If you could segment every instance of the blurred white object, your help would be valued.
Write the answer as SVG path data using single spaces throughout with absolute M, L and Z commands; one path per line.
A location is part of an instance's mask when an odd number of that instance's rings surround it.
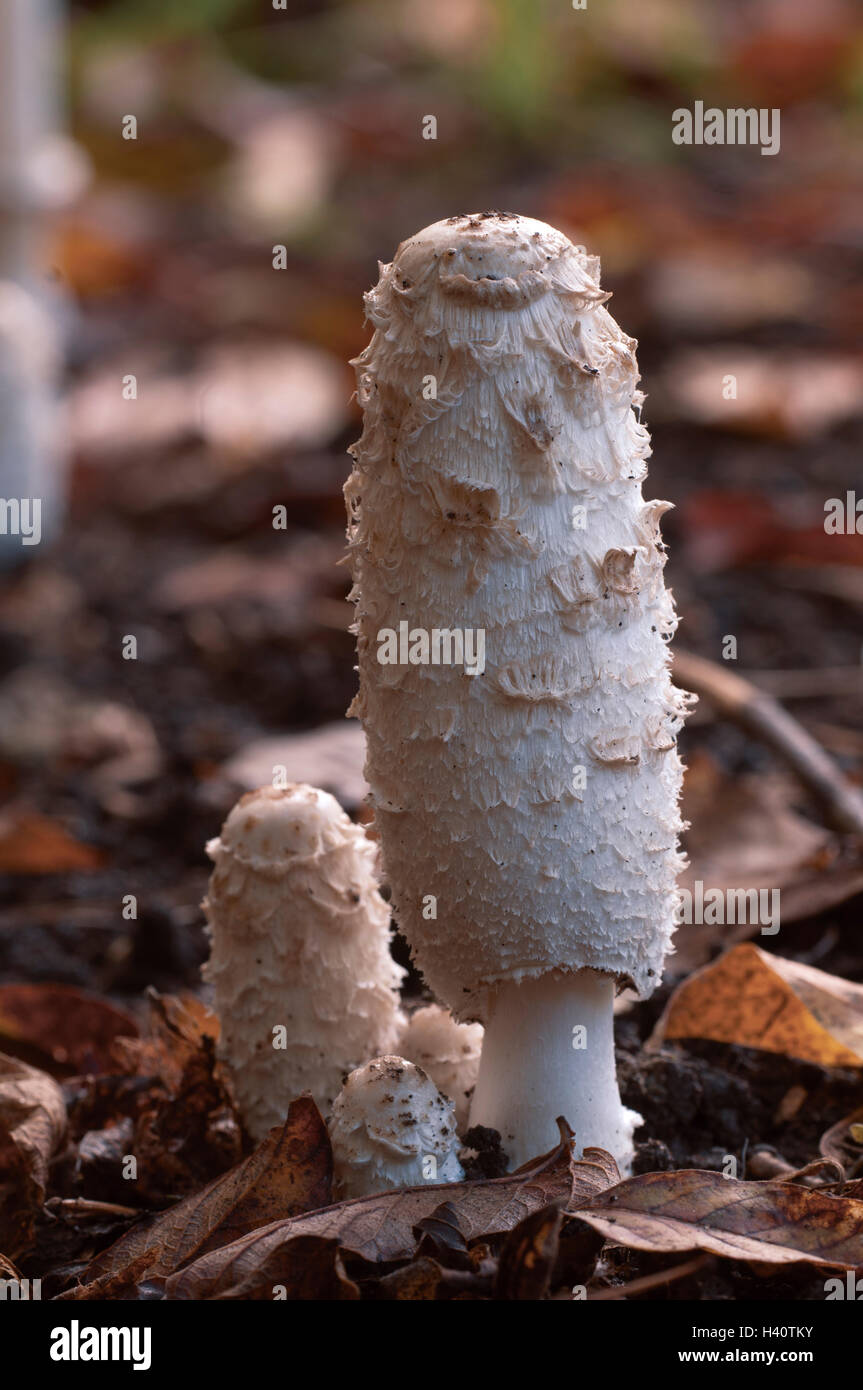
M 85 163 L 62 133 L 62 97 L 59 56 L 64 20 L 62 0 L 0 0 L 0 564 L 15 564 L 56 531 L 62 518 L 65 486 L 56 401 L 61 356 L 58 325 L 58 294 L 46 277 L 46 248 L 49 214 L 75 196 L 85 182 Z
M 0 566 L 15 565 L 58 532 L 65 504 L 65 482 L 61 448 L 59 408 L 56 392 L 60 363 L 60 349 L 56 325 L 50 311 L 33 293 L 9 279 L 0 281 Z

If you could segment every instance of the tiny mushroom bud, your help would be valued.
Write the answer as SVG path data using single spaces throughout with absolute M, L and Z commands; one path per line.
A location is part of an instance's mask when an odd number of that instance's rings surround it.
M 408 1019 L 399 1044 L 400 1053 L 424 1070 L 442 1093 L 454 1102 L 457 1129 L 460 1134 L 467 1128 L 471 1094 L 476 1083 L 482 1045 L 483 1027 L 478 1023 L 466 1024 L 457 1022 L 449 1010 L 434 1004 L 417 1009 Z
M 334 1162 L 334 1185 L 337 1198 L 355 1198 L 397 1187 L 462 1181 L 464 1174 L 457 1156 L 458 1143 L 452 1102 L 443 1097 L 423 1070 L 398 1055 L 380 1056 L 350 1073 L 333 1106 L 329 1126 Z
M 558 1114 L 575 1129 L 579 1146 L 602 1145 L 627 1163 L 635 1117 L 621 1106 L 615 1075 L 612 1011 L 615 987 L 628 983 L 647 996 L 659 981 L 676 914 L 681 763 L 675 745 L 689 699 L 671 685 L 667 645 L 677 621 L 664 581 L 658 519 L 668 504 L 641 497 L 650 438 L 639 417 L 635 347 L 605 309 L 596 260 L 547 224 L 511 214 L 485 213 L 440 221 L 402 244 L 365 301 L 375 334 L 355 364 L 365 424 L 347 489 L 360 690 L 353 707 L 368 735 L 366 772 L 396 917 L 431 988 L 463 1020 L 482 1020 L 487 1031 L 469 1121 L 498 1129 L 513 1167 L 554 1146 Z
M 399 1008 L 398 986 L 403 973 L 389 954 L 389 910 L 375 886 L 375 847 L 328 793 L 303 784 L 282 788 L 264 787 L 242 797 L 207 850 L 215 864 L 205 905 L 213 951 L 202 973 L 213 985 L 221 1029 L 219 1052 L 229 1071 L 240 1110 L 251 1136 L 258 1138 L 284 1119 L 291 1100 L 307 1088 L 326 1114 L 347 1072 L 368 1058 L 395 1046 L 404 1020 Z

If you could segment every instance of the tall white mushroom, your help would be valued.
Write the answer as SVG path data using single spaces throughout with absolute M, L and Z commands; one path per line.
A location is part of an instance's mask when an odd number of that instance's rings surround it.
M 252 1136 L 258 1138 L 283 1121 L 291 1100 L 307 1088 L 326 1114 L 347 1073 L 370 1058 L 392 1050 L 405 1021 L 399 1010 L 398 986 L 403 973 L 389 953 L 389 910 L 377 889 L 374 846 L 328 793 L 299 783 L 282 789 L 264 787 L 241 798 L 206 851 L 215 863 L 205 903 L 212 950 L 202 973 L 213 985 L 221 1029 L 218 1052 L 227 1066 L 241 1113 Z
M 669 504 L 641 498 L 650 438 L 640 420 L 634 347 L 604 308 L 597 261 L 546 224 L 506 213 L 447 218 L 403 243 L 365 301 L 375 335 L 355 364 L 365 421 L 347 491 L 361 688 L 351 710 L 366 727 L 368 781 L 397 919 L 431 988 L 463 1020 L 481 1020 L 487 1029 L 470 1122 L 498 1128 L 513 1165 L 554 1146 L 559 1113 L 573 1125 L 580 1145 L 600 1145 L 627 1161 L 635 1117 L 620 1104 L 615 1075 L 612 1014 L 614 986 L 625 981 L 646 995 L 657 985 L 673 928 L 681 771 L 675 744 L 687 701 L 669 681 L 667 645 L 677 622 L 664 582 L 658 519 Z

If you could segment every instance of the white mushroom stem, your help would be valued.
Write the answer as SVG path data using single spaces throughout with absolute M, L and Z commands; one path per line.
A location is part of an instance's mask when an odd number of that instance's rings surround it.
M 621 1105 L 616 1081 L 613 1021 L 614 978 L 608 975 L 584 969 L 574 974 L 503 982 L 496 990 L 486 1027 L 479 1075 L 470 1112 L 470 1125 L 484 1125 L 498 1130 L 512 1168 L 553 1148 L 558 1138 L 555 1116 L 564 1116 L 575 1132 L 578 1152 L 588 1145 L 599 1146 L 618 1156 L 631 1152 L 633 1132 L 641 1117 Z

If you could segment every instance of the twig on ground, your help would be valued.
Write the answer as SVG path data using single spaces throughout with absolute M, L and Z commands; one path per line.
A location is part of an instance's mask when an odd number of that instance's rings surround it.
M 702 1254 L 682 1264 L 644 1276 L 619 1286 L 612 1287 L 590 1295 L 587 1302 L 621 1300 L 679 1280 L 697 1272 L 713 1262 L 713 1256 L 709 1254 Z
M 849 783 L 818 743 L 772 696 L 738 675 L 696 655 L 678 650 L 674 653 L 673 672 L 675 682 L 709 700 L 721 714 L 733 720 L 776 752 L 794 771 L 803 783 L 821 802 L 833 827 L 843 832 L 863 835 L 863 794 Z

